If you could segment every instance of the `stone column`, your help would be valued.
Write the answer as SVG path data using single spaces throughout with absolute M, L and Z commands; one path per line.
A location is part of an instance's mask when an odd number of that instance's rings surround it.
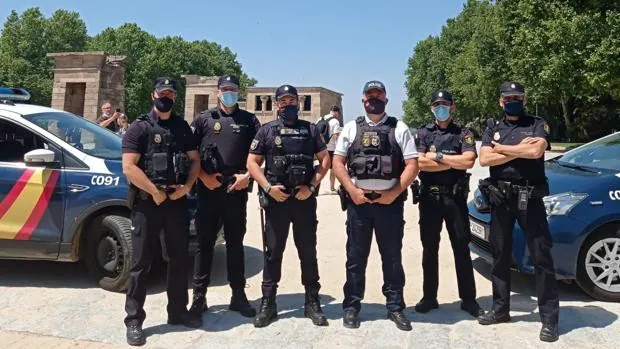
M 261 95 L 260 98 L 262 103 L 261 107 L 261 111 L 266 111 L 267 109 L 267 102 L 269 97 L 265 95 Z

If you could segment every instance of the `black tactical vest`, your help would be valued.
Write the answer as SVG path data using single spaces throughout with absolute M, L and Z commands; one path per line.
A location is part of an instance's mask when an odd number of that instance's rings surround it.
M 381 125 L 373 126 L 368 125 L 363 116 L 356 119 L 356 137 L 349 149 L 347 155 L 349 172 L 350 176 L 359 179 L 381 179 L 388 180 L 400 177 L 404 169 L 404 161 L 402 152 L 395 138 L 395 131 L 398 119 L 389 116 L 386 121 Z
M 207 118 L 204 126 L 204 134 L 200 144 L 201 162 L 202 168 L 208 173 L 221 173 L 225 175 L 231 175 L 237 173 L 244 172 L 246 168 L 246 163 L 253 134 L 254 125 L 248 113 L 242 112 L 238 110 L 233 115 L 227 116 L 222 115 L 219 109 L 211 109 L 205 112 Z
M 189 172 L 189 161 L 186 155 L 183 151 L 182 145 L 176 143 L 171 131 L 160 126 L 150 115 L 146 114 L 139 117 L 138 119 L 146 122 L 146 129 L 148 134 L 147 143 L 147 151 L 140 159 L 139 166 L 153 183 L 157 185 L 162 185 L 183 184 Z
M 281 121 L 273 122 L 271 126 L 269 141 L 273 140 L 273 145 L 270 146 L 266 156 L 266 174 L 270 183 L 275 184 L 281 184 L 288 188 L 293 188 L 299 185 L 306 185 L 310 183 L 314 175 L 314 140 L 310 130 L 310 123 L 302 120 L 298 120 L 295 126 L 291 128 L 284 126 Z

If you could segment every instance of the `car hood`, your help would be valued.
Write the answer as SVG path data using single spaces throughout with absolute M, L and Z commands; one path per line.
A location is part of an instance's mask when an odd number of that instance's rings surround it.
M 552 195 L 567 192 L 588 192 L 592 188 L 599 186 L 602 180 L 612 177 L 615 174 L 609 171 L 594 172 L 562 166 L 556 161 L 551 160 L 546 162 L 545 165 L 546 175 L 548 179 L 550 194 Z

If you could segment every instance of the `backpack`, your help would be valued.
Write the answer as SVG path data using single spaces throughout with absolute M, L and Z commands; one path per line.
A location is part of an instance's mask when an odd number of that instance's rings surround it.
M 330 140 L 332 135 L 331 134 L 330 126 L 329 124 L 330 120 L 334 118 L 334 116 L 331 116 L 326 119 L 323 116 L 316 124 L 316 126 L 319 133 L 322 137 L 324 142 L 327 144 Z

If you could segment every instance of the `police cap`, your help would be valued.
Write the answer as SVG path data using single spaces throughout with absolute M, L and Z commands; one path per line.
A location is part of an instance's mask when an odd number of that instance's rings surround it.
M 505 82 L 500 85 L 500 92 L 501 96 L 523 96 L 525 93 L 525 89 L 523 85 L 517 82 L 509 81 Z
M 295 98 L 298 98 L 298 93 L 295 87 L 292 86 L 287 84 L 281 86 L 276 89 L 275 94 L 276 100 L 278 100 L 285 96 L 291 96 Z
M 230 75 L 227 74 L 220 77 L 217 84 L 218 89 L 222 88 L 223 87 L 232 87 L 236 89 L 238 89 L 240 85 L 238 76 Z
M 369 91 L 375 89 L 379 90 L 384 93 L 386 93 L 386 89 L 384 84 L 382 82 L 375 80 L 371 80 L 373 81 L 369 81 L 364 85 L 363 92 L 365 94 Z
M 451 104 L 453 104 L 453 98 L 450 92 L 449 92 L 445 90 L 440 90 L 433 93 L 431 99 L 431 105 L 435 104 L 437 102 L 444 101 L 442 102 L 447 102 Z
M 177 89 L 177 84 L 175 80 L 171 78 L 167 77 L 160 77 L 155 80 L 154 87 L 155 92 L 171 91 L 176 93 Z

